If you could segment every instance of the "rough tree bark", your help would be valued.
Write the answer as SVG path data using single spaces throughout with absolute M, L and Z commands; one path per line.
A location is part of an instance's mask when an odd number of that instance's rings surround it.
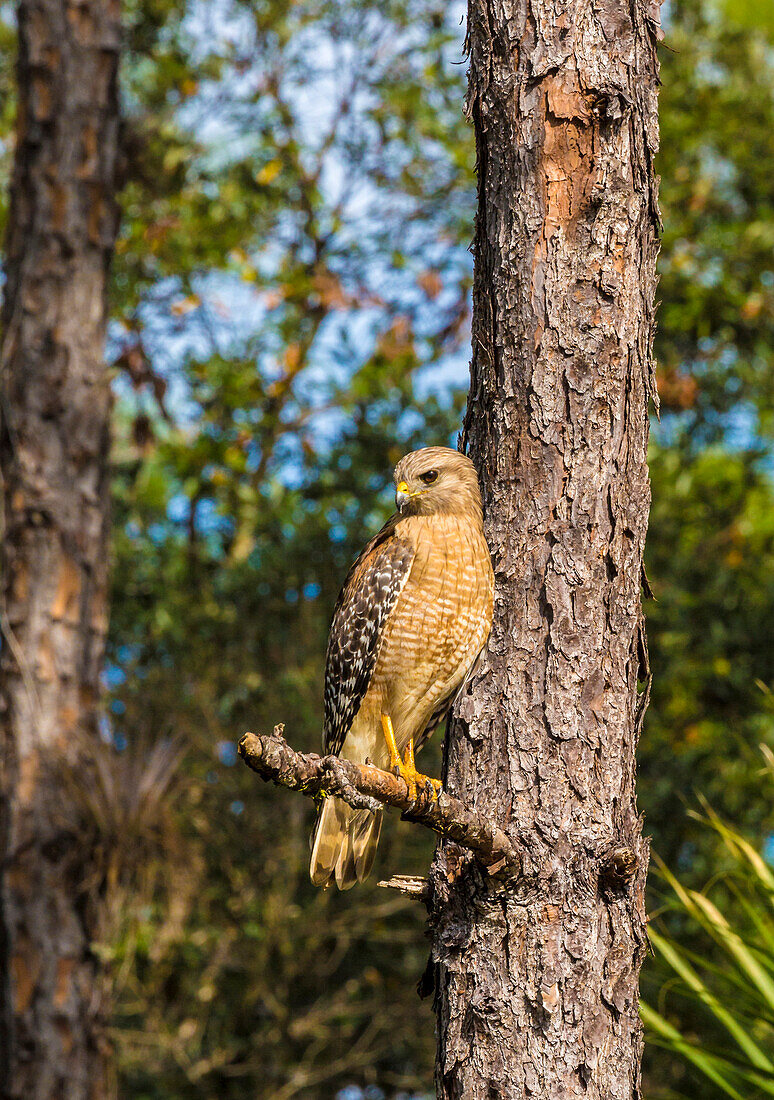
M 660 222 L 652 163 L 657 144 L 658 8 L 649 0 L 561 0 L 469 0 L 469 111 L 475 127 L 479 178 L 470 397 L 463 438 L 482 475 L 487 529 L 496 572 L 495 618 L 485 661 L 458 708 L 447 746 L 447 788 L 473 810 L 487 814 L 523 847 L 524 878 L 506 889 L 485 882 L 471 857 L 444 841 L 429 883 L 438 1023 L 437 1096 L 444 1099 L 622 1100 L 640 1096 L 641 1027 L 638 1015 L 638 972 L 646 947 L 643 889 L 648 855 L 635 803 L 635 748 L 647 699 L 648 669 L 639 592 L 650 494 L 646 462 L 648 397 L 655 397 L 651 346 Z M 611 848 L 633 853 L 620 875 L 599 875 Z
M 2 515 L 2 579 L 0 675 L 0 729 L 2 733 L 2 878 L 0 887 L 1 969 L 0 1094 L 30 1100 L 101 1098 L 110 1093 L 102 1035 L 99 962 L 92 956 L 77 843 L 60 825 L 64 793 L 55 765 L 60 752 L 73 764 L 81 747 L 97 734 L 97 705 L 106 626 L 109 380 L 104 361 L 107 274 L 116 232 L 115 175 L 118 138 L 117 67 L 120 38 L 120 4 L 115 0 L 19 0 L 18 121 L 5 261 L 6 279 L 0 342 Z

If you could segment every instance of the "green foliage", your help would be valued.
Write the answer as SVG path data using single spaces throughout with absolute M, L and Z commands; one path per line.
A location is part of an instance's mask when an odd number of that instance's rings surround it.
M 115 428 L 114 593 L 109 668 L 113 734 L 119 746 L 174 731 L 186 748 L 178 794 L 178 842 L 186 853 L 185 874 L 155 888 L 115 938 L 118 1051 L 125 1092 L 136 1097 L 329 1097 L 351 1082 L 377 1083 L 390 1094 L 430 1082 L 433 1044 L 430 1006 L 419 1006 L 414 988 L 428 958 L 420 914 L 408 903 L 383 896 L 374 882 L 345 897 L 313 891 L 307 872 L 312 805 L 262 788 L 233 758 L 242 731 L 284 721 L 295 745 L 316 749 L 320 739 L 322 663 L 330 609 L 350 560 L 390 511 L 389 472 L 402 452 L 429 439 L 446 440 L 459 422 L 461 395 L 436 394 L 423 376 L 429 366 L 452 361 L 464 339 L 470 259 L 448 238 L 472 197 L 470 164 L 460 191 L 459 162 L 430 146 L 443 130 L 450 149 L 463 122 L 437 57 L 452 35 L 441 5 L 427 6 L 426 34 L 408 33 L 418 9 L 387 5 L 342 5 L 232 6 L 207 36 L 205 61 L 218 72 L 203 76 L 189 55 L 187 76 L 154 47 L 154 72 L 147 56 L 128 55 L 131 160 L 124 199 L 125 222 L 114 270 L 119 405 Z M 420 871 L 430 858 L 432 841 L 392 819 L 380 849 L 381 867 Z M 306 86 L 337 94 L 319 132 L 309 133 Z M 165 25 L 140 10 L 131 41 L 147 51 Z M 200 33 L 205 11 L 176 9 L 182 33 Z M 331 85 L 331 61 L 351 56 L 338 85 Z M 437 86 L 423 108 L 418 90 L 430 71 Z M 188 103 L 172 93 L 191 86 Z M 324 44 L 322 61 L 309 44 Z
M 758 796 L 758 745 L 762 741 L 774 749 L 774 714 L 766 685 L 774 683 L 774 494 L 769 474 L 756 455 L 719 448 L 707 449 L 692 457 L 675 448 L 652 447 L 650 459 L 653 488 L 653 504 L 646 556 L 647 570 L 656 598 L 646 605 L 653 676 L 652 701 L 639 751 L 640 800 L 658 849 L 669 863 L 692 868 L 697 877 L 706 874 L 713 856 L 703 835 L 682 812 L 675 813 L 675 802 L 702 792 L 723 814 L 761 835 L 774 828 L 771 804 Z
M 691 1090 L 706 1077 L 720 1094 L 739 1100 L 759 1100 L 774 1095 L 774 877 L 770 864 L 741 831 L 725 822 L 705 801 L 705 815 L 693 815 L 703 828 L 714 831 L 730 868 L 716 875 L 703 890 L 689 889 L 658 859 L 659 880 L 665 890 L 660 920 L 648 930 L 660 965 L 647 984 L 655 992 L 641 1007 L 651 1043 L 675 1053 L 690 1071 L 675 1067 L 680 1088 Z M 763 785 L 771 790 L 774 773 L 774 755 L 766 749 Z M 685 931 L 675 938 L 673 930 L 682 926 L 694 933 L 687 948 Z M 686 1002 L 690 1005 L 689 1026 L 684 1026 Z
M 672 10 L 666 28 L 667 51 L 662 51 L 661 147 L 657 165 L 662 175 L 662 213 L 664 222 L 657 349 L 666 406 L 680 412 L 681 427 L 694 438 L 721 438 L 736 429 L 751 439 L 757 433 L 772 434 L 774 406 L 774 201 L 771 136 L 774 113 L 774 62 L 771 45 L 760 25 L 761 5 L 746 5 L 753 17 L 744 28 L 701 0 L 679 0 Z

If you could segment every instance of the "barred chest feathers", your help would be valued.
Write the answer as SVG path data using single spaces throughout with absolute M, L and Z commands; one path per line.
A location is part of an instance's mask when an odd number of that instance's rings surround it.
M 384 631 L 367 698 L 352 727 L 353 741 L 362 742 L 367 736 L 365 727 L 378 730 L 380 713 L 391 714 L 399 749 L 404 749 L 411 738 L 418 748 L 444 715 L 479 654 L 487 638 L 491 624 L 493 597 L 493 577 L 489 554 L 480 524 L 456 515 L 409 516 L 396 524 L 396 536 L 416 547 L 411 570 Z M 386 758 L 378 736 L 373 747 L 380 758 L 372 761 L 383 766 Z

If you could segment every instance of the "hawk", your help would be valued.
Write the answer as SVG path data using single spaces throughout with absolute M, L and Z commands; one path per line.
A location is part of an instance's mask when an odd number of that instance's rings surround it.
M 333 613 L 326 655 L 324 751 L 358 763 L 368 762 L 401 775 L 415 794 L 418 784 L 438 790 L 441 784 L 417 773 L 413 756 L 443 719 L 479 657 L 491 628 L 494 581 L 491 560 L 483 530 L 482 505 L 475 467 L 467 457 L 449 448 L 429 447 L 407 454 L 394 469 L 397 511 L 366 546 L 348 573 Z M 380 833 L 382 813 L 354 809 L 331 795 L 323 802 L 313 839 L 310 873 L 313 884 L 326 888 L 333 880 L 341 891 L 363 881 L 371 870 Z

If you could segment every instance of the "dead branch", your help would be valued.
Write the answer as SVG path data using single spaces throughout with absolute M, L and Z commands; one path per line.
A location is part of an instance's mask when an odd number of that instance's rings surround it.
M 277 725 L 273 734 L 259 735 L 247 732 L 239 742 L 238 751 L 245 763 L 265 780 L 312 797 L 319 794 L 336 795 L 355 808 L 377 810 L 387 805 L 400 809 L 403 818 L 425 827 L 471 851 L 486 868 L 490 875 L 501 879 L 516 876 L 521 868 L 521 855 L 504 832 L 443 790 L 436 801 L 421 793 L 413 800 L 405 780 L 371 765 L 354 763 L 337 757 L 298 753 L 283 738 L 283 725 Z
M 377 887 L 393 889 L 410 899 L 427 903 L 429 896 L 429 886 L 426 878 L 415 876 L 396 875 L 387 880 L 377 882 Z

